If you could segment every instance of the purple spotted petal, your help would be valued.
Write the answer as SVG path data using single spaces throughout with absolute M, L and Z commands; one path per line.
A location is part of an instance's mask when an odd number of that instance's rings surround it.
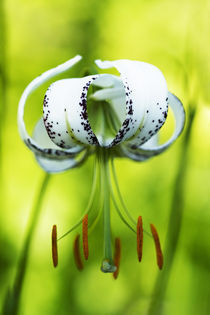
M 140 161 L 147 159 L 151 157 L 159 154 L 166 150 L 177 138 L 181 133 L 184 127 L 185 121 L 185 112 L 183 106 L 181 102 L 176 96 L 169 92 L 169 105 L 171 108 L 173 112 L 176 124 L 176 126 L 173 134 L 169 140 L 165 143 L 161 145 L 157 145 L 155 140 L 153 143 L 152 139 L 145 143 L 145 144 L 135 148 L 127 143 L 123 148 L 123 154 L 128 157 L 135 160 Z M 157 136 L 153 136 L 153 138 L 155 137 Z
M 88 77 L 73 79 L 66 79 L 57 81 L 52 84 L 46 92 L 44 106 L 44 122 L 49 136 L 56 145 L 66 148 L 70 147 L 75 144 L 98 145 L 98 139 L 92 130 L 88 119 L 87 106 L 87 93 L 90 85 L 98 76 L 88 76 Z

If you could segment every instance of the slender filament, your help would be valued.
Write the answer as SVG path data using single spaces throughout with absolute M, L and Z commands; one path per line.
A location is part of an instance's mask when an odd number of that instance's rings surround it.
M 114 165 L 114 161 L 113 159 L 111 160 L 112 172 L 114 181 L 118 195 L 120 201 L 124 210 L 124 211 L 130 220 L 133 224 L 136 224 L 136 220 L 132 217 L 126 206 L 121 194 L 117 178 L 116 171 Z
M 136 226 L 136 221 L 130 213 L 126 206 L 121 193 L 118 182 L 117 177 L 117 176 L 114 164 L 114 160 L 112 158 L 111 162 L 112 172 L 115 185 L 117 193 L 123 209 L 125 213 L 130 220 L 132 224 Z M 121 218 L 124 222 L 128 226 L 126 219 L 122 219 L 123 216 L 122 215 L 120 212 L 119 210 L 118 212 L 119 206 L 117 210 L 117 207 L 116 209 Z M 151 237 L 152 237 L 150 233 L 145 230 L 143 230 L 144 233 Z M 117 203 L 115 202 L 114 202 L 115 204 Z M 113 193 L 112 194 L 113 196 Z
M 85 260 L 87 260 L 89 255 L 88 238 L 88 214 L 86 214 L 83 219 L 82 231 L 83 241 L 83 251 Z
M 87 214 L 91 214 L 90 213 L 93 208 L 93 205 L 97 189 L 98 173 L 97 162 L 96 165 L 94 167 L 94 172 L 93 176 L 92 187 L 90 195 L 90 198 L 85 212 L 76 224 L 65 233 L 58 239 L 58 241 L 62 239 L 73 231 L 79 226 L 82 224 L 84 216 Z
M 136 232 L 132 226 L 128 223 L 121 212 L 119 207 L 114 196 L 113 190 L 111 188 L 111 197 L 116 210 L 119 216 L 122 221 L 130 230 L 136 234 Z

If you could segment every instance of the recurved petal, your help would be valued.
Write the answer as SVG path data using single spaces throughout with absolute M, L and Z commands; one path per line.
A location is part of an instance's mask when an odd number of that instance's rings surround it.
M 96 92 L 89 97 L 96 100 L 109 100 L 119 120 L 121 120 L 125 115 L 125 94 L 121 80 L 116 76 L 105 74 L 93 75 L 82 78 L 72 79 L 67 79 L 54 82 L 48 89 L 45 96 L 44 109 L 44 122 L 49 136 L 56 145 L 67 148 L 72 145 L 72 141 L 78 144 L 107 146 L 113 141 L 108 139 L 108 144 L 102 141 L 104 135 L 95 134 L 92 129 L 88 118 L 87 99 L 87 94 L 90 86 L 92 85 L 97 86 L 102 88 L 102 90 Z M 68 137 L 70 135 L 70 140 Z
M 36 158 L 39 164 L 46 172 L 53 173 L 61 172 L 66 170 L 77 166 L 83 162 L 86 159 L 87 155 L 87 151 L 82 152 L 84 153 L 77 153 L 77 155 L 71 158 L 68 156 L 63 157 L 63 159 L 58 159 L 52 156 L 48 157 L 44 157 L 37 153 L 35 153 Z M 49 137 L 43 122 L 43 119 L 41 118 L 36 125 L 33 135 L 33 139 L 42 146 L 46 148 L 48 148 L 52 150 L 56 150 L 60 148 L 54 144 Z
M 123 83 L 126 96 L 126 117 L 116 137 L 111 145 L 117 144 L 129 139 L 134 145 L 140 145 L 148 140 L 158 131 L 165 121 L 167 114 L 167 103 L 168 93 L 165 79 L 160 70 L 151 64 L 137 61 L 124 60 L 110 61 L 104 61 L 96 60 L 97 66 L 103 69 L 114 67 L 119 71 Z
M 73 147 L 66 150 L 55 149 L 47 148 L 42 146 L 31 137 L 29 135 L 26 129 L 24 118 L 24 113 L 26 102 L 30 94 L 46 81 L 59 74 L 68 70 L 82 58 L 78 54 L 77 56 L 58 66 L 45 72 L 41 75 L 33 80 L 26 88 L 23 93 L 20 100 L 18 110 L 18 126 L 20 134 L 23 140 L 26 144 L 33 152 L 38 154 L 43 157 L 54 157 L 57 159 L 64 159 L 68 156 L 74 156 L 75 154 L 83 149 L 79 146 Z
M 97 75 L 93 76 L 89 76 L 82 78 L 65 79 L 54 82 L 48 89 L 45 96 L 44 113 L 44 122 L 49 136 L 56 145 L 66 148 L 76 144 L 97 145 L 99 141 L 91 128 L 88 118 L 87 105 L 87 93 L 89 88 L 93 81 L 97 79 Z
M 144 144 L 144 145 L 137 147 L 127 144 L 123 149 L 123 153 L 128 157 L 135 160 L 140 161 L 144 160 L 161 153 L 165 150 L 175 141 L 182 131 L 184 127 L 185 121 L 185 113 L 184 108 L 182 103 L 176 96 L 169 92 L 169 104 L 173 112 L 175 120 L 175 124 L 176 124 L 174 132 L 170 139 L 166 142 L 164 144 L 158 145 L 152 142 L 152 137 L 150 141 L 150 142 Z

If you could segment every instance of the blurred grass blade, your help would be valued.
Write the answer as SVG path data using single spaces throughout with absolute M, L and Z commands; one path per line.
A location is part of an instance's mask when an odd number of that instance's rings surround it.
M 50 175 L 46 173 L 41 183 L 40 189 L 34 204 L 32 211 L 32 215 L 31 220 L 29 224 L 22 250 L 17 268 L 17 272 L 12 289 L 8 291 L 5 301 L 3 310 L 2 315 L 15 315 L 19 314 L 20 300 L 26 274 L 27 268 L 28 258 L 29 260 L 30 249 L 34 233 L 36 228 L 40 213 L 44 196 L 50 179 Z
M 5 8 L 5 4 L 3 0 L 0 0 L 0 116 L 1 120 L 0 129 L 0 183 L 1 187 L 0 200 L 0 205 L 2 205 L 3 200 L 2 202 L 3 195 L 2 188 L 4 188 L 2 184 L 2 173 L 3 175 L 2 168 L 2 151 L 3 133 L 6 117 L 6 108 L 7 110 L 6 101 L 6 90 L 7 84 L 6 57 L 6 37 Z
M 162 272 L 158 274 L 154 288 L 151 302 L 149 308 L 148 315 L 159 315 L 163 314 L 163 308 L 164 300 L 173 265 L 174 258 L 175 256 L 180 234 L 183 216 L 184 200 L 185 199 L 184 192 L 184 186 L 185 186 L 188 169 L 188 160 L 190 148 L 189 144 L 190 144 L 191 133 L 196 112 L 195 106 L 189 107 L 188 125 L 187 125 L 181 150 L 178 164 L 179 166 L 174 184 L 172 200 L 170 212 L 168 228 L 166 237 L 165 254 L 165 266 Z

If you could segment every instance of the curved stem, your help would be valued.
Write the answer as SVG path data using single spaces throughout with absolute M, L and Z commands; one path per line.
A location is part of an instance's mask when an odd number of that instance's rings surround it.
M 21 295 L 23 287 L 27 269 L 27 265 L 29 257 L 31 245 L 34 234 L 40 214 L 44 196 L 50 179 L 50 174 L 46 173 L 42 181 L 39 192 L 35 201 L 30 222 L 29 223 L 28 228 L 22 250 L 17 268 L 17 273 L 14 282 L 12 290 L 8 292 L 5 302 L 2 315 L 17 315 L 19 312 L 20 303 Z

